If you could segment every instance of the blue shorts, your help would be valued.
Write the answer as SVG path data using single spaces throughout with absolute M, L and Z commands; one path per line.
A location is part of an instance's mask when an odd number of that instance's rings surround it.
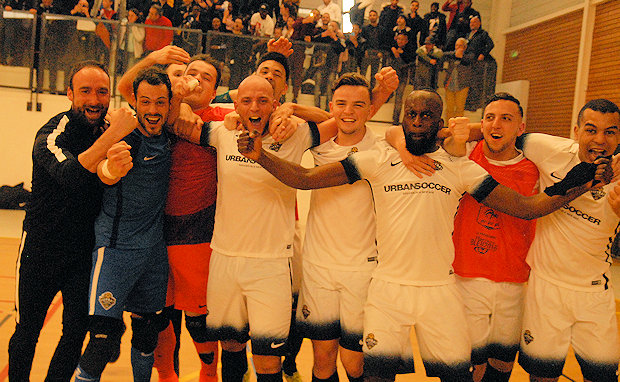
M 91 278 L 89 300 L 89 315 L 99 315 L 121 319 L 124 311 L 139 313 L 157 312 L 165 307 L 168 276 L 168 263 L 166 246 L 163 240 L 149 249 L 123 249 L 100 247 L 93 251 L 93 267 L 91 273 Z

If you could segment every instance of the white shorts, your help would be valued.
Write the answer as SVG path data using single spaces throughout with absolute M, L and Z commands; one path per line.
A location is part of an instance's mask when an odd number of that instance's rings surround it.
M 456 276 L 456 285 L 462 297 L 472 345 L 472 364 L 477 365 L 486 363 L 489 358 L 510 362 L 514 361 L 518 350 L 521 331 L 525 287 L 525 283 L 497 282 L 480 278 L 468 278 Z
M 319 266 L 308 262 L 303 262 L 303 279 L 296 321 L 304 337 L 314 340 L 325 340 L 340 339 L 340 346 L 353 351 L 362 352 L 361 342 L 363 334 L 363 311 L 372 271 L 355 271 L 335 270 Z
M 617 381 L 617 373 L 620 356 L 615 300 L 613 290 L 589 292 L 576 291 L 558 286 L 531 274 L 528 283 L 525 304 L 519 363 L 527 372 L 538 377 L 553 378 L 560 376 L 563 368 L 569 345 L 573 347 L 576 357 L 581 367 L 584 379 L 595 381 Z
M 470 362 L 471 346 L 461 299 L 454 284 L 435 286 L 416 286 L 404 285 L 373 279 L 370 284 L 367 301 L 364 311 L 364 375 L 391 378 L 396 374 L 413 372 L 413 359 L 410 331 L 414 325 L 421 356 L 428 376 L 470 378 Z
M 231 257 L 213 251 L 210 262 L 209 281 L 207 288 L 207 316 L 206 321 L 209 340 L 233 340 L 244 343 L 249 339 L 248 335 L 251 331 L 252 350 L 255 355 L 284 355 L 286 348 L 285 343 L 289 332 L 292 302 L 290 270 L 288 258 L 265 259 L 261 258 Z

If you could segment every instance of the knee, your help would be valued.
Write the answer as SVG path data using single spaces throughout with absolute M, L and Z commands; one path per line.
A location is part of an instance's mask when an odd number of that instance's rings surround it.
M 131 342 L 133 348 L 145 354 L 150 354 L 155 350 L 159 334 L 162 331 L 168 326 L 169 322 L 168 318 L 162 311 L 157 313 L 148 313 L 132 316 L 132 331 L 133 333 Z
M 103 316 L 92 316 L 90 322 L 90 337 L 89 342 L 80 360 L 80 367 L 91 376 L 100 376 L 107 363 L 115 360 L 120 352 L 120 348 L 121 338 L 125 330 L 125 326 L 122 320 Z
M 193 340 L 197 343 L 203 343 L 208 341 L 206 322 L 206 315 L 192 316 L 185 315 L 185 321 L 186 327 L 189 333 Z

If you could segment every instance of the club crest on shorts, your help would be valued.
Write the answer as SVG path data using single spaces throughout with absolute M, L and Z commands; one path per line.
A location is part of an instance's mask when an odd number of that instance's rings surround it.
M 434 161 L 434 169 L 437 171 L 443 170 L 443 167 L 441 163 L 437 161 Z
M 302 314 L 305 320 L 306 319 L 310 314 L 311 313 L 307 305 L 304 305 L 302 309 Z
M 526 344 L 530 344 L 534 339 L 534 338 L 531 333 L 530 330 L 525 330 L 523 334 L 524 340 L 524 341 Z
M 113 307 L 116 303 L 116 299 L 111 292 L 107 291 L 103 293 L 98 297 L 98 300 L 101 305 L 106 311 Z
M 378 342 L 375 338 L 374 334 L 373 333 L 369 333 L 366 338 L 365 341 L 366 345 L 368 349 L 372 349 Z
M 349 156 L 359 151 L 357 147 L 352 147 L 350 151 L 347 154 L 347 156 Z
M 594 200 L 598 200 L 602 198 L 606 195 L 606 193 L 603 188 L 598 188 L 600 189 L 596 189 L 590 190 L 590 192 Z
M 281 147 L 282 147 L 282 143 L 278 142 L 273 142 L 275 143 L 271 143 L 270 147 L 269 145 L 269 150 L 276 152 L 278 152 Z

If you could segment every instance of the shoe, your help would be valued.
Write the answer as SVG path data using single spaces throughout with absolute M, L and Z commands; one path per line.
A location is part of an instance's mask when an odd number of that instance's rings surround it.
M 293 375 L 289 375 L 284 372 L 283 373 L 284 379 L 288 382 L 303 382 L 303 380 L 301 376 L 297 370 Z

